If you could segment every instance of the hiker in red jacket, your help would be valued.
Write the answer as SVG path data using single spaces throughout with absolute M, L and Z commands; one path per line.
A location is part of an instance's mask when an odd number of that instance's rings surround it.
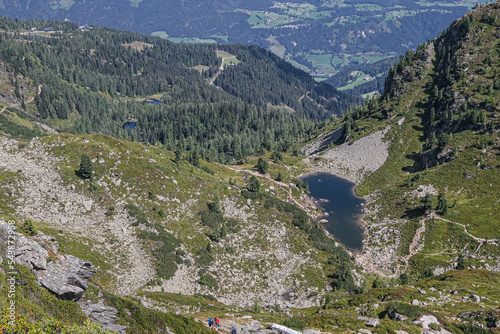
M 220 324 L 220 319 L 217 317 L 215 320 L 216 329 L 217 328 L 219 328 Z

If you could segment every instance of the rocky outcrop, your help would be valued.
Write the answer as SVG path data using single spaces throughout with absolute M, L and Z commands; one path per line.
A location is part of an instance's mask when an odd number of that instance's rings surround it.
M 393 320 L 404 321 L 408 319 L 408 317 L 404 315 L 398 313 L 394 311 L 393 311 L 389 314 L 389 318 Z
M 47 264 L 48 252 L 43 248 L 35 241 L 27 238 L 23 235 L 19 233 L 15 233 L 15 239 L 16 243 L 15 248 L 15 262 L 26 266 L 33 270 L 47 270 Z M 0 228 L 6 232 L 6 227 L 5 225 Z
M 442 325 L 437 318 L 433 315 L 423 315 L 415 321 L 414 320 L 413 324 L 421 326 L 423 330 L 422 331 L 423 333 L 427 333 L 432 334 L 430 333 L 443 334 L 451 334 L 451 333 L 442 327 Z M 433 329 L 430 325 L 432 324 L 436 324 L 438 328 L 439 329 Z
M 107 306 L 103 304 L 102 300 L 96 303 L 93 303 L 89 300 L 85 299 L 81 299 L 78 303 L 82 309 L 85 315 L 92 319 L 94 321 L 102 324 L 103 329 L 108 329 L 115 333 L 121 334 L 125 334 L 126 326 L 115 324 L 120 318 L 115 315 L 118 313 L 117 309 L 111 306 Z
M 343 128 L 338 128 L 340 129 L 335 130 L 328 134 L 320 136 L 317 140 L 306 145 L 300 150 L 302 154 L 311 155 L 322 151 L 328 148 L 329 144 L 335 144 L 341 139 L 344 132 Z
M 127 327 L 115 324 L 120 319 L 115 315 L 119 312 L 113 307 L 104 305 L 102 301 L 94 304 L 88 300 L 82 297 L 87 288 L 87 280 L 96 273 L 91 263 L 80 258 L 58 252 L 59 246 L 55 238 L 40 232 L 35 237 L 27 237 L 19 232 L 14 232 L 9 234 L 13 237 L 15 250 L 11 259 L 16 263 L 29 267 L 37 279 L 37 282 L 62 300 L 78 301 L 84 313 L 95 322 L 101 323 L 103 328 L 119 334 L 124 334 Z M 8 243 L 9 230 L 14 227 L 0 222 L 0 249 L 4 249 Z M 50 252 L 53 256 L 49 257 Z
M 271 329 L 273 329 L 279 332 L 279 333 L 290 334 L 301 334 L 301 332 L 297 331 L 281 325 L 273 324 L 271 325 Z
M 90 262 L 68 255 L 58 254 L 57 260 L 49 261 L 49 251 L 55 254 L 54 249 L 57 253 L 58 245 L 54 238 L 41 232 L 34 238 L 29 238 L 18 232 L 14 232 L 15 247 L 14 256 L 12 260 L 17 263 L 29 267 L 37 278 L 38 283 L 43 286 L 56 295 L 59 299 L 76 301 L 80 298 L 87 288 L 86 280 L 92 277 L 95 273 Z M 3 223 L 0 227 L 0 240 L 5 241 L 8 233 L 8 225 Z M 36 240 L 47 241 L 43 244 L 46 248 L 42 247 Z

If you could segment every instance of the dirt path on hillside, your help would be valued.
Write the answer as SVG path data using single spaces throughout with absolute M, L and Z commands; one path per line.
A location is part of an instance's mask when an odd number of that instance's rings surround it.
M 243 172 L 248 173 L 257 177 L 264 178 L 278 185 L 287 189 L 288 195 L 288 201 L 293 204 L 298 206 L 303 209 L 304 209 L 303 205 L 302 205 L 293 198 L 292 193 L 292 186 L 276 180 L 272 179 L 270 175 L 266 173 L 267 174 L 263 174 L 250 170 L 242 170 L 227 166 L 225 166 L 225 167 L 234 171 Z
M 34 100 L 35 96 L 38 95 L 40 95 L 41 91 L 42 85 L 39 85 L 37 89 L 37 93 L 36 95 L 29 98 L 29 99 L 25 101 L 25 104 L 30 103 Z
M 209 84 L 212 85 L 214 84 L 214 82 L 219 75 L 221 74 L 224 69 L 224 61 L 223 60 L 221 66 L 220 66 L 218 71 L 214 76 L 214 77 L 210 79 Z
M 497 244 L 500 240 L 496 239 L 486 239 L 477 237 L 468 232 L 467 227 L 466 225 L 459 223 L 443 218 L 439 216 L 434 212 L 431 214 L 431 218 L 437 219 L 450 223 L 461 226 L 464 228 L 464 232 L 472 238 L 478 242 L 481 243 Z
M 32 97 L 30 97 L 27 101 L 26 99 L 25 104 L 31 103 L 34 99 L 36 95 Z M 39 85 L 37 90 L 37 94 L 38 96 L 41 92 L 42 85 Z M 8 106 L 4 106 L 0 111 L 0 114 L 2 114 L 5 110 L 7 107 Z M 20 104 L 16 104 L 12 106 L 15 107 L 20 107 Z
M 398 267 L 395 273 L 397 275 L 398 275 L 402 272 L 404 272 L 408 267 L 410 258 L 419 253 L 419 252 L 418 248 L 419 244 L 422 239 L 422 234 L 426 231 L 426 227 L 425 223 L 428 217 L 424 216 L 419 223 L 420 227 L 416 230 L 415 234 L 409 246 L 409 254 L 403 257 L 403 260 L 405 263 L 404 269 L 402 270 Z
M 405 272 L 409 265 L 409 261 L 412 257 L 420 252 L 419 245 L 422 240 L 422 236 L 426 230 L 426 226 L 425 224 L 427 220 L 435 219 L 444 221 L 453 224 L 461 226 L 464 228 L 464 233 L 479 243 L 477 248 L 474 253 L 477 253 L 480 248 L 485 244 L 499 245 L 500 239 L 487 239 L 476 237 L 467 231 L 467 226 L 441 217 L 434 212 L 433 212 L 428 215 L 423 217 L 419 222 L 420 226 L 416 231 L 412 241 L 409 246 L 409 253 L 400 259 L 406 263 L 402 266 L 398 264 L 394 273 L 392 274 L 388 274 L 378 269 L 371 266 L 368 262 L 361 260 L 359 263 L 366 268 L 369 268 L 370 272 L 388 278 L 393 278 L 398 277 L 401 273 Z M 443 252 L 424 254 L 428 256 L 435 256 L 443 254 L 456 254 L 459 252 L 449 252 L 441 251 Z M 465 250 L 469 244 L 464 247 Z

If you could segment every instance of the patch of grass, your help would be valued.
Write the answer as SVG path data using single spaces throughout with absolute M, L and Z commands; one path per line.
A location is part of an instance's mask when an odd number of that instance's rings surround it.
M 15 138 L 29 141 L 35 137 L 39 137 L 44 135 L 42 131 L 37 127 L 27 127 L 18 123 L 21 123 L 15 121 L 16 118 L 21 119 L 13 113 L 8 114 L 8 111 L 4 111 L 4 113 L 0 115 L 0 131 L 10 135 Z
M 107 304 L 117 308 L 118 312 L 117 316 L 121 319 L 120 323 L 129 327 L 128 331 L 134 333 L 155 334 L 163 330 L 168 327 L 177 334 L 209 334 L 210 330 L 206 327 L 198 323 L 192 319 L 189 319 L 183 316 L 169 313 L 165 313 L 147 308 L 133 301 L 119 297 L 110 293 L 106 292 L 104 294 L 107 300 Z
M 88 284 L 88 289 L 85 291 L 84 296 L 86 298 L 92 301 L 92 303 L 98 303 L 99 301 L 99 296 L 98 298 L 99 291 L 100 291 L 98 287 L 92 284 Z

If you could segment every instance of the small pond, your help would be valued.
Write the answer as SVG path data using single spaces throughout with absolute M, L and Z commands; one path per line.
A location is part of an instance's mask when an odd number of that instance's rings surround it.
M 354 192 L 354 184 L 346 180 L 327 173 L 316 173 L 306 175 L 300 178 L 303 181 L 308 183 L 311 194 L 318 206 L 324 208 L 325 216 L 319 217 L 328 221 L 323 225 L 331 234 L 344 244 L 354 250 L 361 250 L 364 232 L 360 220 L 362 212 L 364 200 L 356 196 Z

